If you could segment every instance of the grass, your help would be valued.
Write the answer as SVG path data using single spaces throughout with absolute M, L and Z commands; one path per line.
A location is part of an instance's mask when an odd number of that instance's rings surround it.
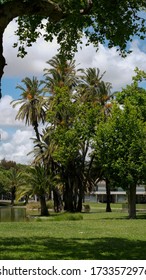
M 121 211 L 121 204 L 112 206 L 114 212 L 108 213 L 105 212 L 105 205 L 92 203 L 91 205 L 91 212 L 89 213 L 76 214 L 62 213 L 57 214 L 53 213 L 47 218 L 37 216 L 26 222 L 18 222 L 0 223 L 0 260 L 13 259 L 44 259 L 49 260 L 53 259 L 64 260 L 75 260 L 79 259 L 88 260 L 110 260 L 114 259 L 121 260 L 125 259 L 130 260 L 144 260 L 146 257 L 146 213 L 138 211 L 136 220 L 128 220 L 126 212 Z

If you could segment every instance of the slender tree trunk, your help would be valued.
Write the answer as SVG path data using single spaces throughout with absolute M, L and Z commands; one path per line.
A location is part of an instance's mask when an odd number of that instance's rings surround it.
M 40 142 L 41 142 L 40 136 L 38 128 L 38 124 L 36 120 L 33 125 L 34 130 L 36 135 L 37 141 L 38 139 L 38 146 L 40 150 L 40 152 L 43 156 L 43 150 Z M 44 155 L 43 157 L 43 163 L 44 161 Z M 45 167 L 45 164 L 44 165 Z
M 129 218 L 131 219 L 135 219 L 136 217 L 136 184 L 132 184 L 132 186 L 131 184 L 128 192 L 128 206 Z
M 16 187 L 14 185 L 11 189 L 11 204 L 13 207 L 15 199 Z
M 79 194 L 78 206 L 77 207 L 77 212 L 81 212 L 82 210 L 82 202 L 83 200 L 82 195 Z
M 37 139 L 40 143 L 40 135 L 38 129 L 38 123 L 36 121 L 34 124 L 34 129 L 36 136 Z
M 107 199 L 106 212 L 112 212 L 110 204 L 110 182 L 107 178 L 106 180 L 106 193 Z
M 39 196 L 41 208 L 41 216 L 49 216 L 48 208 L 47 207 L 46 203 L 45 194 L 43 194 Z
M 79 187 L 78 185 L 79 190 L 78 201 L 77 212 L 81 212 L 82 210 L 82 204 L 84 195 L 82 181 L 81 183 L 79 179 Z
M 60 212 L 62 209 L 62 203 L 61 194 L 57 187 L 56 188 L 55 187 L 53 191 L 54 203 L 54 211 L 56 212 Z

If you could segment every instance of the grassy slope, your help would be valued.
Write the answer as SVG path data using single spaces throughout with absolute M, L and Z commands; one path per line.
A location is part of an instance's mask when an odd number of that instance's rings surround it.
M 56 216 L 52 214 L 50 217 L 34 219 L 34 221 L 26 222 L 0 223 L 0 259 L 65 259 L 90 259 L 88 260 L 97 259 L 145 259 L 146 253 L 146 225 L 145 214 L 138 214 L 138 219 L 134 220 L 127 220 L 127 213 L 114 209 L 113 213 L 104 213 L 105 209 L 96 208 L 93 203 L 91 210 L 91 213 L 75 214 L 65 214 L 61 213 Z

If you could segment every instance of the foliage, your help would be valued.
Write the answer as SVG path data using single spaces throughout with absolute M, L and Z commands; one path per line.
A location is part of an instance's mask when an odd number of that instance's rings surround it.
M 18 106 L 16 105 L 21 105 L 21 106 L 18 113 L 16 117 L 16 119 L 21 120 L 25 120 L 25 123 L 29 125 L 30 124 L 32 124 L 34 127 L 36 122 L 42 121 L 43 124 L 45 120 L 45 113 L 46 105 L 43 98 L 42 94 L 43 90 L 44 89 L 40 88 L 40 83 L 36 77 L 33 77 L 32 80 L 30 78 L 26 77 L 26 78 L 22 80 L 22 84 L 23 83 L 25 87 L 19 85 L 16 87 L 22 91 L 21 95 L 21 99 L 20 99 L 17 101 L 12 101 L 13 107 Z
M 1 160 L 0 169 L 0 191 L 1 193 L 6 195 L 6 198 L 11 192 L 11 199 L 12 197 L 12 193 L 14 190 L 13 196 L 14 194 L 13 200 L 14 200 L 15 196 L 15 192 L 16 188 L 20 185 L 20 181 L 19 172 L 26 169 L 26 165 L 19 164 L 15 164 L 17 163 L 12 161 L 6 161 L 8 160 L 5 159 Z M 13 201 L 11 201 L 13 205 L 14 202 L 15 201 Z
M 5 159 L 2 159 L 0 163 L 0 167 L 1 167 L 6 170 L 8 170 L 13 167 L 14 168 L 16 168 L 16 162 L 12 161 L 8 161 L 4 158 Z
M 7 175 L 6 171 L 2 170 L 0 170 L 0 194 L 5 194 L 7 190 L 8 180 L 7 179 Z
M 41 35 L 47 41 L 52 42 L 55 36 L 60 47 L 60 52 L 71 58 L 77 50 L 79 43 L 82 44 L 82 38 L 85 34 L 87 38 L 87 46 L 91 43 L 98 49 L 98 43 L 107 44 L 109 48 L 115 46 L 123 56 L 130 52 L 127 42 L 132 41 L 134 34 L 144 40 L 146 34 L 145 21 L 140 12 L 143 8 L 145 12 L 146 5 L 145 0 L 116 1 L 110 0 L 111 1 L 102 0 L 98 1 L 94 0 L 70 0 L 66 1 L 62 0 L 18 0 L 20 1 L 10 0 L 7 1 L 1 0 L 0 5 L 1 12 L 0 23 L 0 80 L 2 78 L 6 61 L 3 55 L 3 35 L 7 25 L 17 16 L 18 28 L 15 33 L 18 37 L 18 41 L 14 45 L 14 47 L 18 47 L 18 56 L 24 57 L 27 52 L 27 47 L 30 47 Z M 0 90 L 0 99 L 1 97 L 1 88 Z
M 75 65 L 75 61 L 73 58 L 69 60 L 68 61 L 65 55 L 61 55 L 61 53 L 58 53 L 58 54 L 48 61 L 47 62 L 49 68 L 45 68 L 44 71 L 44 73 L 45 81 L 41 82 L 44 83 L 46 86 L 46 90 L 49 91 L 50 94 L 53 94 L 55 86 L 56 87 L 67 87 L 71 89 L 72 88 L 78 83 L 77 71 Z
M 21 172 L 20 174 L 21 180 L 21 185 L 17 190 L 17 200 L 26 195 L 26 194 L 31 196 L 36 195 L 40 196 L 42 194 L 45 192 L 47 193 L 47 189 L 49 192 L 49 179 L 47 175 L 46 177 L 45 169 L 41 166 L 34 166 L 36 167 L 30 166 L 25 172 Z
M 108 118 L 106 122 L 101 122 L 98 127 L 94 140 L 95 157 L 97 162 L 97 166 L 101 166 L 102 172 L 104 177 L 113 182 L 124 189 L 132 193 L 133 189 L 133 186 L 145 182 L 146 179 L 145 174 L 146 169 L 145 160 L 145 156 L 146 148 L 145 143 L 146 133 L 146 129 L 145 125 L 141 119 L 141 115 L 137 107 L 133 106 L 127 100 L 122 109 L 117 105 L 115 104 L 111 112 L 111 117 Z M 136 188 L 135 191 L 136 194 Z
M 83 215 L 81 214 L 71 213 L 73 214 L 65 213 L 64 214 L 58 215 L 54 217 L 54 220 L 57 221 L 76 221 L 83 220 Z
M 21 180 L 21 184 L 17 190 L 17 200 L 18 200 L 22 197 L 26 196 L 30 197 L 29 196 L 37 195 L 40 201 L 41 215 L 44 216 L 48 216 L 48 209 L 46 203 L 46 199 L 45 197 L 49 188 L 49 176 L 47 176 L 45 167 L 44 166 L 38 165 L 34 166 L 33 168 L 33 166 L 28 169 L 27 172 L 21 172 L 20 174 Z
M 143 8 L 146 8 L 145 1 L 111 1 L 102 0 L 98 1 L 94 0 L 90 1 L 84 1 L 70 0 L 68 1 L 47 1 L 58 8 L 54 12 L 54 20 L 51 20 L 51 15 L 45 13 L 40 15 L 36 10 L 32 15 L 27 16 L 27 9 L 26 11 L 26 15 L 19 17 L 18 22 L 19 27 L 16 33 L 19 37 L 19 54 L 25 55 L 26 51 L 25 46 L 31 46 L 34 41 L 42 34 L 42 30 L 46 30 L 43 34 L 44 39 L 48 41 L 52 41 L 55 35 L 57 37 L 57 41 L 61 46 L 61 51 L 68 53 L 73 52 L 77 50 L 77 43 L 81 42 L 81 37 L 85 34 L 88 38 L 88 44 L 92 42 L 97 47 L 99 42 L 104 43 L 108 40 L 108 47 L 119 46 L 120 50 L 124 53 L 128 41 L 131 40 L 133 35 L 137 35 L 143 40 L 145 33 L 145 21 L 138 12 Z M 37 5 L 39 10 L 39 5 L 43 4 L 43 0 Z M 42 19 L 47 20 L 42 23 Z M 29 7 L 29 0 L 28 5 Z M 45 3 L 44 8 L 45 10 Z
M 24 87 L 20 85 L 17 86 L 22 92 L 21 96 L 22 98 L 18 100 L 13 100 L 11 103 L 14 109 L 17 106 L 21 105 L 18 112 L 16 116 L 16 119 L 21 120 L 25 120 L 25 124 L 30 125 L 30 123 L 33 127 L 36 135 L 37 140 L 40 141 L 40 135 L 38 130 L 38 126 L 41 121 L 44 125 L 47 106 L 46 100 L 45 100 L 43 94 L 42 96 L 43 90 L 43 88 L 40 88 L 41 84 L 35 76 L 31 79 L 27 77 L 21 81 L 23 82 L 25 87 Z
M 142 82 L 146 80 L 146 74 L 144 71 L 137 68 L 135 70 L 136 75 L 132 78 L 133 81 L 131 85 L 127 85 L 125 89 L 124 87 L 121 92 L 118 92 L 114 95 L 116 96 L 116 100 L 122 105 L 127 98 L 130 102 L 132 104 L 135 106 L 138 106 L 140 110 L 144 121 L 146 121 L 146 109 L 145 111 L 146 105 L 146 89 L 142 87 L 140 87 L 141 83 Z

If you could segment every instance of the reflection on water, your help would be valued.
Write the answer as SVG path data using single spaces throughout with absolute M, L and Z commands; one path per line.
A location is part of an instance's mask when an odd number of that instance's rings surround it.
M 26 219 L 26 208 L 22 207 L 1 207 L 0 210 L 0 222 L 4 222 L 17 221 L 15 222 L 21 221 L 25 221 Z

